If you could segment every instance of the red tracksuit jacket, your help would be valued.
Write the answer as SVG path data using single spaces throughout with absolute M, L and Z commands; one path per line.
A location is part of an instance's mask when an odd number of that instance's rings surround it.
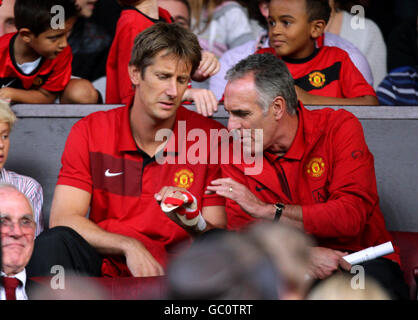
M 366 144 L 361 124 L 355 116 L 344 110 L 335 111 L 329 108 L 310 111 L 301 105 L 298 109 L 299 124 L 296 136 L 290 148 L 281 159 L 265 151 L 264 156 L 262 173 L 255 176 L 244 175 L 244 169 L 252 166 L 244 163 L 223 165 L 223 176 L 231 178 L 247 186 L 258 198 L 267 203 L 297 204 L 302 206 L 304 230 L 316 239 L 318 245 L 343 251 L 356 251 L 393 240 L 386 229 L 384 219 L 379 207 L 373 156 L 370 152 Z M 228 228 L 235 230 L 243 228 L 255 220 L 243 211 L 235 201 L 227 200 L 226 207 L 228 218 Z M 398 253 L 385 256 L 399 263 Z

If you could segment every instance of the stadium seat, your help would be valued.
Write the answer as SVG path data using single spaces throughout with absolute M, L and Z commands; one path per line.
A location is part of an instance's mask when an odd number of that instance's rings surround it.
M 410 232 L 390 231 L 391 234 L 394 240 L 395 245 L 398 246 L 400 251 L 401 267 L 404 273 L 405 280 L 410 288 L 410 297 L 412 301 L 418 299 L 417 294 L 418 268 L 418 232 Z

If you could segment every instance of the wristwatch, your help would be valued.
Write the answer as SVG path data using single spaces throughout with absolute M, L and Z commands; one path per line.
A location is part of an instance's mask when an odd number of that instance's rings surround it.
M 273 204 L 274 208 L 276 209 L 274 219 L 275 222 L 278 222 L 282 214 L 283 210 L 285 206 L 284 204 L 280 203 L 275 203 L 277 204 Z

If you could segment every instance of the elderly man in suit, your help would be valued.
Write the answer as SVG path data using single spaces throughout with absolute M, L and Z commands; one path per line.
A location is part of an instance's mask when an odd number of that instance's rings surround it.
M 33 251 L 35 235 L 36 225 L 33 214 L 32 204 L 25 195 L 12 185 L 0 183 L 0 217 L 2 257 L 0 291 L 0 300 L 28 300 L 27 287 L 27 280 L 25 267 L 29 261 Z

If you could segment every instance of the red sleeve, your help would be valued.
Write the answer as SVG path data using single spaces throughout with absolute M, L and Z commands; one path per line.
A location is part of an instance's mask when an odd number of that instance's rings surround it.
M 173 23 L 173 20 L 169 12 L 163 8 L 159 7 L 158 9 L 159 11 L 159 15 L 160 19 L 164 19 L 167 23 Z
M 89 156 L 86 121 L 81 120 L 73 126 L 67 139 L 61 161 L 62 165 L 58 178 L 57 185 L 67 185 L 82 189 L 92 194 L 92 182 Z
M 211 181 L 218 179 L 222 177 L 221 163 L 222 147 L 222 142 L 220 138 L 216 136 L 212 137 L 209 133 L 208 138 L 209 136 L 210 154 L 207 156 L 209 157 L 207 174 L 205 183 L 205 187 L 211 185 Z M 225 206 L 225 198 L 216 194 L 204 194 L 202 206 Z M 226 130 L 222 125 L 215 124 L 213 129 Z M 212 157 L 212 153 L 216 150 L 218 151 L 217 157 Z M 216 158 L 216 161 L 212 161 Z
M 54 60 L 54 66 L 51 74 L 45 83 L 42 88 L 48 91 L 55 92 L 59 92 L 63 90 L 71 79 L 72 68 L 71 66 L 73 57 L 71 48 L 68 45 Z
M 204 194 L 203 197 L 202 207 L 209 206 L 225 206 L 225 200 L 223 197 L 216 194 Z M 220 165 L 216 165 L 210 164 L 208 166 L 208 173 L 206 179 L 205 185 L 207 186 L 210 185 L 211 181 L 221 178 L 221 170 Z
M 302 205 L 304 227 L 306 232 L 319 237 L 352 237 L 357 236 L 363 230 L 369 215 L 378 204 L 378 200 L 373 156 L 369 151 L 364 138 L 362 127 L 357 118 L 352 116 L 335 126 L 331 132 L 330 147 L 333 158 L 330 167 L 332 171 L 332 178 L 329 187 L 329 196 L 327 202 L 310 205 Z
M 369 85 L 361 73 L 353 63 L 350 58 L 348 54 L 344 52 L 344 56 L 342 60 L 341 74 L 342 82 L 342 91 L 345 98 L 353 98 L 365 96 L 369 95 L 376 96 L 376 94 L 372 86 Z
M 227 198 L 226 203 L 227 225 L 227 229 L 232 230 L 240 230 L 247 227 L 251 223 L 256 220 L 256 219 L 249 215 L 241 209 L 237 202 Z M 227 179 L 228 177 L 250 189 L 248 182 L 249 177 L 244 175 L 242 171 L 232 164 L 226 164 L 222 166 L 222 176 Z
M 128 68 L 136 36 L 149 27 L 153 25 L 153 23 L 147 19 L 143 20 L 142 16 L 139 13 L 135 21 L 132 15 L 123 16 L 118 22 L 118 27 L 116 31 L 116 34 L 110 49 L 106 69 L 107 80 L 106 89 L 106 104 L 127 104 L 134 93 L 129 75 Z M 159 7 L 159 15 L 168 22 L 172 21 L 170 14 L 165 10 Z
M 127 97 L 134 94 L 134 93 L 128 71 L 128 65 L 131 58 L 131 53 L 136 35 L 138 34 L 136 28 L 123 28 L 117 32 L 117 35 L 113 42 L 111 49 L 109 53 L 107 68 L 106 103 L 111 104 L 116 104 L 121 103 Z

